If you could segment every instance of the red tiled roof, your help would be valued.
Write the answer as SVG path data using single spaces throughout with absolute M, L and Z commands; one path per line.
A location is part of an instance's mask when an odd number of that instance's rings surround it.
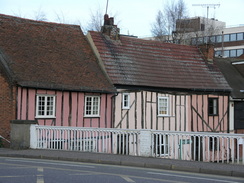
M 83 34 L 79 26 L 51 23 L 36 21 L 14 17 L 0 14 L 0 56 L 2 55 L 2 59 L 0 58 L 0 62 L 5 65 L 5 69 L 8 69 L 12 74 L 13 80 L 22 86 L 29 87 L 52 89 L 88 91 L 106 92 L 111 91 L 115 91 L 104 72 L 100 68 L 97 60 L 86 38 Z
M 120 36 L 120 40 L 116 41 L 109 39 L 109 37 L 98 32 L 91 31 L 89 33 L 97 49 L 104 64 L 107 73 L 112 81 L 116 85 L 127 85 L 166 88 L 178 89 L 211 90 L 230 90 L 229 86 L 220 71 L 216 68 L 214 64 L 207 64 L 198 48 L 192 46 L 180 45 L 168 43 L 164 43 L 157 41 L 145 40 L 124 36 Z

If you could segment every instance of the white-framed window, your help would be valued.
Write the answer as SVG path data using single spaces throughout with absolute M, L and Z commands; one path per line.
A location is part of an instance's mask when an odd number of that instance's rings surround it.
M 217 116 L 218 114 L 218 98 L 208 98 L 208 112 L 209 116 Z
M 167 97 L 158 97 L 158 116 L 169 116 L 169 98 Z
M 55 95 L 47 95 L 37 94 L 36 99 L 36 118 L 55 118 Z
M 129 109 L 130 107 L 130 97 L 129 93 L 123 93 L 122 98 L 122 108 L 125 109 Z
M 100 96 L 85 96 L 85 117 L 98 117 L 100 114 Z

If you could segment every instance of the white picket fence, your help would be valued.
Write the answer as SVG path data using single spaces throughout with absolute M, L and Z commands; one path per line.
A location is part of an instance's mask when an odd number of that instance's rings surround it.
M 45 149 L 68 150 L 87 152 L 105 153 L 122 154 L 126 155 L 160 157 L 164 158 L 210 162 L 235 163 L 240 163 L 244 164 L 244 136 L 241 134 L 213 133 L 203 132 L 178 132 L 166 131 L 144 130 L 113 129 L 103 128 L 81 128 L 69 127 L 45 126 L 31 125 L 31 148 L 38 149 Z

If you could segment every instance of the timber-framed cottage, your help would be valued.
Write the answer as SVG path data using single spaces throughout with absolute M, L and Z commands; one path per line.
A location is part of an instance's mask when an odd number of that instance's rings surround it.
M 87 36 L 90 43 L 94 51 L 97 56 L 101 66 L 108 75 L 117 90 L 118 94 L 114 99 L 113 110 L 113 128 L 138 129 L 148 129 L 172 131 L 215 132 L 229 132 L 229 96 L 231 90 L 223 75 L 218 69 L 211 59 L 207 59 L 204 54 L 197 47 L 167 43 L 156 41 L 140 39 L 128 36 L 123 36 L 119 34 L 119 28 L 113 23 L 113 19 L 106 15 L 104 15 L 104 25 L 100 32 L 90 31 Z M 211 51 L 207 50 L 206 55 L 211 55 Z
M 44 22 L 25 19 L 1 14 L 0 17 L 0 112 L 0 135 L 7 139 L 10 139 L 10 120 L 35 120 L 40 125 L 72 126 L 87 127 L 102 127 L 107 128 L 112 127 L 111 118 L 111 100 L 115 90 L 105 73 L 101 69 L 95 56 L 86 38 L 83 34 L 79 26 Z

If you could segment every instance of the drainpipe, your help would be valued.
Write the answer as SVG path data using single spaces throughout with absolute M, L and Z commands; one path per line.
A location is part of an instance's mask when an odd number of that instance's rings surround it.
M 223 58 L 224 55 L 224 33 L 223 35 L 224 31 L 222 31 L 222 49 L 221 54 Z
M 118 96 L 118 92 L 117 92 L 112 96 L 111 97 L 111 103 L 112 111 L 111 116 L 112 128 L 114 128 L 115 118 L 115 112 L 114 108 L 115 104 L 115 97 Z

